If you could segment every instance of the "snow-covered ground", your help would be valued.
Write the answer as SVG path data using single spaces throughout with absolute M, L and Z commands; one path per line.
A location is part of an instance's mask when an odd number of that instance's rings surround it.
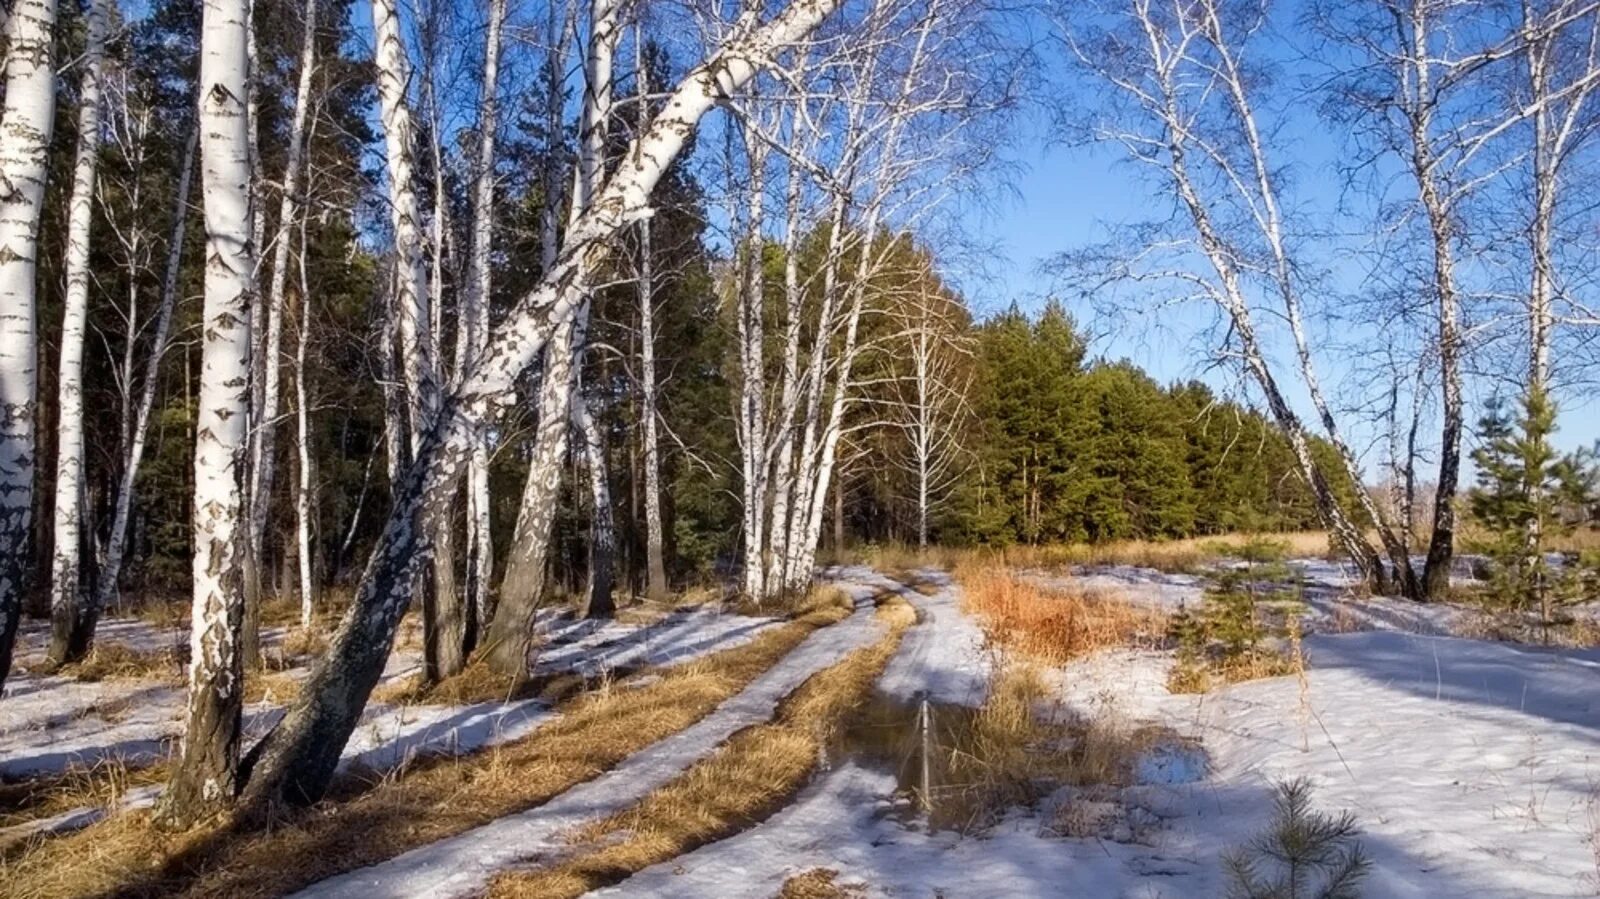
M 1421 634 L 1446 635 L 1482 631 L 1487 618 L 1481 611 L 1468 606 L 1444 602 L 1422 604 L 1395 597 L 1353 595 L 1349 589 L 1358 581 L 1354 570 L 1346 563 L 1305 557 L 1286 562 L 1299 589 L 1297 599 L 1304 606 L 1303 623 L 1311 631 L 1390 630 Z M 1023 577 L 1048 590 L 1080 591 L 1088 595 L 1115 599 L 1169 613 L 1198 606 L 1211 579 L 1205 576 L 1124 565 L 1080 566 L 1065 574 L 1039 571 L 1024 572 Z M 1472 584 L 1472 558 L 1460 560 L 1452 581 Z
M 1227 892 L 1220 856 L 1250 841 L 1271 819 L 1274 784 L 1299 776 L 1311 780 L 1318 809 L 1354 813 L 1374 867 L 1361 892 L 1370 899 L 1568 897 L 1600 894 L 1600 650 L 1551 650 L 1451 636 L 1459 609 L 1341 596 L 1335 570 L 1300 568 L 1314 626 L 1305 641 L 1306 673 L 1221 687 L 1202 695 L 1172 695 L 1165 687 L 1173 656 L 1156 650 L 1112 650 L 1082 658 L 1053 672 L 1056 716 L 1172 732 L 1200 749 L 1141 756 L 1134 786 L 1061 789 L 1034 808 L 1017 810 L 982 837 L 929 831 L 907 813 L 894 774 L 848 760 L 833 761 L 789 806 L 757 826 L 641 872 L 600 895 L 641 897 L 771 897 L 789 877 L 821 867 L 873 897 L 1216 897 Z M 854 617 L 810 636 L 796 651 L 707 718 L 544 805 L 311 887 L 303 896 L 457 896 L 481 891 L 497 871 L 549 862 L 572 850 L 564 838 L 576 826 L 623 810 L 704 757 L 736 730 L 766 719 L 794 686 L 882 631 L 865 605 L 877 590 L 897 589 L 919 612 L 877 686 L 892 699 L 980 704 L 995 661 L 979 627 L 961 611 L 958 587 L 938 571 L 918 573 L 928 592 L 915 591 L 865 569 L 839 569 L 859 607 Z M 84 746 L 129 745 L 168 734 L 140 710 L 175 702 L 171 686 L 122 682 L 91 684 L 23 677 L 0 707 L 0 760 L 21 766 Z M 550 619 L 540 665 L 595 672 L 676 658 L 751 635 L 765 625 L 749 619 L 685 611 L 642 629 Z M 347 762 L 390 766 L 412 751 L 454 742 L 465 746 L 526 733 L 550 713 L 536 704 L 376 709 L 347 751 Z M 1198 599 L 1202 584 L 1179 575 L 1100 568 L 1092 584 L 1137 602 L 1169 608 Z M 130 793 L 125 802 L 149 802 L 148 791 Z M 71 739 L 56 747 L 53 730 Z
M 89 683 L 58 675 L 37 675 L 21 669 L 8 680 L 0 706 L 0 780 L 53 775 L 106 763 L 143 766 L 167 757 L 182 726 L 184 690 L 164 681 L 114 678 Z M 617 669 L 684 661 L 746 642 L 773 621 L 698 608 L 676 611 L 646 625 L 576 621 L 555 611 L 542 613 L 537 623 L 546 639 L 538 651 L 536 671 L 548 674 L 572 671 L 589 677 Z M 525 736 L 553 714 L 547 704 L 535 700 L 452 705 L 375 703 L 367 709 L 343 754 L 340 768 L 386 771 L 402 766 L 418 755 L 467 752 Z M 98 639 L 145 653 L 182 647 L 183 633 L 136 619 L 107 619 L 98 628 Z M 106 814 L 105 808 L 86 807 L 0 829 L 0 845 L 38 832 L 58 832 L 85 827 Z M 288 696 L 270 696 L 268 701 L 246 706 L 246 732 L 261 735 L 276 721 Z M 19 633 L 19 654 L 24 666 L 42 661 L 49 628 L 33 622 Z M 420 650 L 401 646 L 391 655 L 381 682 L 395 682 L 420 670 Z M 147 806 L 157 797 L 154 788 L 141 788 L 119 798 L 120 808 Z M 310 670 L 304 666 L 284 672 L 290 680 L 302 680 Z M 281 628 L 264 633 L 269 648 L 284 636 Z
M 787 878 L 815 868 L 831 869 L 870 896 L 958 896 L 1215 897 L 1227 892 L 1219 856 L 1247 842 L 1270 822 L 1274 784 L 1300 775 L 1312 780 L 1319 809 L 1355 813 L 1374 867 L 1362 890 L 1366 897 L 1573 897 L 1600 893 L 1600 651 L 1553 651 L 1468 639 L 1376 630 L 1315 635 L 1305 642 L 1311 665 L 1303 681 L 1293 676 L 1228 686 L 1200 696 L 1174 696 L 1165 689 L 1170 653 L 1116 650 L 1082 659 L 1056 672 L 1060 716 L 1168 728 L 1201 744 L 1210 765 L 1194 771 L 1194 756 L 1158 759 L 1139 786 L 1058 793 L 1037 809 L 1020 811 L 981 838 L 927 832 L 894 813 L 895 776 L 847 762 L 821 776 L 789 807 L 755 828 L 641 872 L 599 895 L 631 897 L 771 897 Z M 1059 819 L 1100 820 L 1095 838 L 1060 837 Z M 915 629 L 904 644 L 916 655 Z
M 698 723 L 637 753 L 599 777 L 571 789 L 543 805 L 418 848 L 383 863 L 325 880 L 295 895 L 300 899 L 335 899 L 346 896 L 443 899 L 480 893 L 497 872 L 516 866 L 533 865 L 560 856 L 566 848 L 565 835 L 583 823 L 602 819 L 628 808 L 705 757 L 740 729 L 764 722 L 774 714 L 780 701 L 808 678 L 880 636 L 884 627 L 872 613 L 870 601 L 878 588 L 876 584 L 846 583 L 857 610 L 843 621 L 810 635 L 790 654 Z

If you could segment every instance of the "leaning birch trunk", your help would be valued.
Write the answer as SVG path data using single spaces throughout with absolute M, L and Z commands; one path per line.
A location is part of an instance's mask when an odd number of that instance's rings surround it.
M 1283 306 L 1303 381 L 1324 432 L 1340 460 L 1344 476 L 1357 487 L 1355 500 L 1374 528 L 1395 570 L 1395 579 L 1406 596 L 1416 596 L 1418 588 L 1408 544 L 1368 491 L 1361 489 L 1362 475 L 1358 460 L 1345 439 L 1323 390 L 1306 335 L 1299 291 L 1295 283 L 1294 268 L 1285 245 L 1283 223 L 1276 189 L 1253 108 L 1246 91 L 1247 78 L 1225 36 L 1221 15 L 1214 0 L 1207 0 L 1205 7 L 1207 34 L 1220 62 L 1221 79 L 1238 120 L 1248 152 L 1260 204 L 1254 213 L 1270 254 L 1273 280 Z M 1372 579 L 1373 586 L 1383 588 L 1385 579 L 1380 568 Z
M 497 90 L 502 25 L 506 15 L 506 0 L 490 0 L 482 86 L 479 103 L 480 115 L 472 215 L 472 242 L 458 334 L 457 379 L 470 367 L 472 361 L 482 354 L 487 343 L 489 322 L 488 310 L 492 284 L 492 258 L 495 137 L 497 126 Z M 487 624 L 489 586 L 493 565 L 489 483 L 489 458 L 488 431 L 483 432 L 475 446 L 468 478 L 468 566 L 465 578 L 472 619 L 481 627 Z
M 88 652 L 98 613 L 82 582 L 83 509 L 81 499 L 84 489 L 83 351 L 88 318 L 89 256 L 99 147 L 106 22 L 105 0 L 93 0 L 89 10 L 78 123 L 78 143 L 69 206 L 65 274 L 66 285 L 60 353 L 57 458 L 53 529 L 54 553 L 51 588 L 51 637 L 47 662 L 52 667 L 76 661 Z
M 668 593 L 668 585 L 665 567 L 660 496 L 660 473 L 654 341 L 654 276 L 651 220 L 647 218 L 638 224 L 639 266 L 637 274 L 637 290 L 640 309 L 640 410 L 646 532 L 646 590 L 648 597 L 660 599 Z M 645 38 L 642 24 L 637 24 L 634 49 L 637 114 L 637 134 L 646 131 L 649 123 L 649 75 L 644 52 Z
M 191 130 L 183 159 L 176 193 L 173 226 L 169 243 L 161 296 L 149 355 L 146 359 L 141 391 L 117 492 L 113 517 L 103 562 L 96 579 L 96 594 L 94 605 L 97 613 L 107 607 L 115 595 L 128 539 L 128 524 L 132 508 L 138 472 L 142 462 L 159 379 L 160 365 L 168 347 L 172 320 L 178 298 L 178 285 L 199 133 L 197 128 Z
M 531 675 L 530 661 L 535 614 L 544 589 L 547 556 L 567 444 L 570 396 L 569 373 L 572 360 L 570 322 L 552 322 L 537 402 L 536 433 L 495 613 L 486 631 L 487 659 L 492 671 L 521 682 Z M 562 99 L 564 95 L 564 48 L 574 21 L 575 6 L 569 6 L 565 23 L 558 21 L 557 4 L 549 4 L 547 28 L 553 50 L 546 62 L 546 129 L 552 140 L 562 132 Z M 548 198 L 540 214 L 541 273 L 552 272 L 558 260 L 557 236 L 564 179 L 558 154 L 547 151 L 540 180 Z
M 432 550 L 417 520 L 426 506 L 446 503 L 465 469 L 475 427 L 508 400 L 517 380 L 545 344 L 550 323 L 570 314 L 586 287 L 586 273 L 606 241 L 648 212 L 650 194 L 706 113 L 723 98 L 737 91 L 781 48 L 804 37 L 837 7 L 839 0 L 797 0 L 767 24 L 756 26 L 754 12 L 744 13 L 735 36 L 684 77 L 646 133 L 637 137 L 594 203 L 569 230 L 561 252 L 539 286 L 521 299 L 492 337 L 485 355 L 447 400 L 407 472 L 353 602 L 324 658 L 284 717 L 252 753 L 252 776 L 245 796 L 255 810 L 281 803 L 303 804 L 321 797 L 391 650 L 398 622 L 410 603 L 413 578 Z
M 251 335 L 248 320 L 255 261 L 250 239 L 252 191 L 246 104 L 248 0 L 207 0 L 203 14 L 199 87 L 203 191 L 207 233 L 203 345 L 195 456 L 195 544 L 188 705 L 181 755 L 162 800 L 160 819 L 169 826 L 185 826 L 227 807 L 238 793 L 243 681 L 240 634 L 244 609 L 241 518 L 243 470 L 247 455 Z
M 546 363 L 539 390 L 538 420 L 534 448 L 494 618 L 486 634 L 487 660 L 491 670 L 521 682 L 531 674 L 530 666 L 534 618 L 544 587 L 547 555 L 558 498 L 569 427 L 571 351 L 571 321 L 558 323 L 545 349 Z
M 1197 191 L 1188 163 L 1189 140 L 1184 117 L 1178 106 L 1179 88 L 1172 69 L 1173 61 L 1153 51 L 1151 75 L 1158 93 L 1149 100 L 1164 129 L 1167 172 L 1197 234 L 1200 250 L 1212 267 L 1220 286 L 1212 297 L 1228 318 L 1241 348 L 1246 371 L 1262 391 L 1273 418 L 1288 439 L 1304 480 L 1312 489 L 1319 515 L 1335 541 L 1359 568 L 1365 580 L 1381 589 L 1385 586 L 1385 572 L 1378 553 L 1338 501 L 1324 473 L 1312 455 L 1309 435 L 1302 421 L 1288 403 L 1268 363 L 1257 336 L 1251 308 L 1244 293 L 1235 257 L 1213 222 L 1210 210 Z M 1161 45 L 1160 25 L 1142 14 L 1138 20 L 1153 48 Z M 1363 484 L 1356 478 L 1354 488 L 1361 492 Z
M 42 210 L 55 99 L 53 37 L 56 15 L 56 0 L 14 0 L 7 23 L 4 109 L 0 121 L 0 218 L 0 687 L 9 675 L 28 562 L 33 494 L 37 384 L 36 271 L 39 221 Z

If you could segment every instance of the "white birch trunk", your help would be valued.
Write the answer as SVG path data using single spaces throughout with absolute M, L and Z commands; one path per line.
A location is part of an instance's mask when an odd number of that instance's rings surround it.
M 272 265 L 268 289 L 262 303 L 265 332 L 257 343 L 263 355 L 256 365 L 262 381 L 258 397 L 259 420 L 255 424 L 250 512 L 250 543 L 259 566 L 264 547 L 276 471 L 276 437 L 282 387 L 281 382 L 282 332 L 292 236 L 301 212 L 301 185 L 306 147 L 306 134 L 316 62 L 316 31 L 319 0 L 305 0 L 304 25 L 295 98 L 285 161 L 277 221 L 271 237 Z M 263 230 L 265 203 L 261 201 L 255 227 Z
M 744 551 L 743 593 L 758 603 L 767 597 L 766 573 L 767 543 L 765 528 L 767 493 L 765 443 L 767 438 L 765 417 L 764 308 L 763 231 L 765 188 L 766 148 L 758 137 L 747 140 L 748 175 L 749 181 L 744 227 L 743 268 L 741 281 L 736 287 L 738 302 L 737 337 L 740 349 L 740 395 L 736 417 L 742 454 Z
M 88 15 L 78 120 L 79 135 L 69 204 L 65 273 L 66 284 L 58 379 L 58 438 L 53 530 L 54 554 L 51 587 L 52 634 L 48 657 L 51 666 L 78 660 L 88 651 L 97 614 L 82 585 L 83 506 L 84 482 L 83 357 L 88 318 L 89 258 L 101 125 L 106 17 L 105 0 L 92 0 Z
M 612 518 L 608 468 L 603 437 L 582 391 L 582 374 L 592 302 L 587 297 L 579 307 L 573 331 L 573 395 L 569 403 L 576 435 L 583 443 L 589 480 L 592 509 L 590 524 L 589 580 L 582 611 L 586 617 L 610 617 L 614 608 L 613 590 L 615 533 Z M 573 221 L 590 207 L 604 175 L 605 147 L 612 110 L 615 47 L 620 34 L 620 0 L 599 0 L 592 6 L 590 35 L 585 64 L 585 87 L 580 126 L 580 149 L 576 170 L 576 185 L 572 210 Z
M 307 382 L 306 353 L 311 312 L 309 279 L 306 274 L 305 260 L 307 251 L 305 222 L 302 218 L 300 225 L 301 236 L 300 257 L 300 316 L 295 355 L 296 446 L 298 457 L 298 472 L 295 501 L 298 571 L 302 629 L 311 628 L 315 607 L 315 594 L 312 565 L 312 463 Z
M 256 260 L 251 242 L 252 188 L 247 107 L 249 3 L 245 0 L 206 0 L 203 13 L 200 79 L 200 125 L 207 240 L 202 360 L 195 455 L 195 526 L 194 589 L 190 647 L 188 710 L 181 755 L 162 801 L 161 819 L 182 827 L 224 808 L 237 795 L 243 680 L 240 637 L 244 608 L 241 561 L 244 544 L 241 523 L 243 470 L 248 450 L 250 350 L 249 311 Z
M 660 499 L 660 472 L 657 412 L 654 318 L 654 295 L 655 291 L 651 221 L 647 218 L 638 224 L 639 250 L 639 267 L 637 273 L 637 290 L 640 310 L 640 410 L 646 532 L 646 594 L 653 598 L 663 598 L 668 592 L 664 555 L 663 526 Z M 645 133 L 649 122 L 649 74 L 644 51 L 646 40 L 642 23 L 636 25 L 635 46 L 635 70 L 637 113 L 637 133 Z
M 38 227 L 42 211 L 55 99 L 53 38 L 56 16 L 55 0 L 15 0 L 8 20 L 4 110 L 0 122 L 0 687 L 10 671 L 15 634 L 21 611 L 22 589 L 27 576 L 33 494 L 37 389 L 37 311 L 36 278 Z
M 497 126 L 498 75 L 502 27 L 506 14 L 506 0 L 491 0 L 480 101 L 478 153 L 474 175 L 472 246 L 462 304 L 457 379 L 466 371 L 487 345 L 492 278 L 492 262 L 495 138 Z M 487 626 L 488 594 L 493 562 L 489 481 L 489 458 L 488 433 L 482 433 L 475 447 L 467 480 L 468 512 L 468 569 L 465 577 L 472 618 L 480 626 Z

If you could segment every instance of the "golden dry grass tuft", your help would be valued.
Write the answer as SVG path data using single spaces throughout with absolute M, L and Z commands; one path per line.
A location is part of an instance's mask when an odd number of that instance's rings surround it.
M 782 702 L 772 721 L 740 731 L 717 751 L 625 812 L 586 826 L 574 835 L 575 854 L 565 861 L 540 871 L 507 873 L 497 877 L 490 888 L 490 897 L 538 897 L 542 899 L 577 896 L 756 824 L 778 810 L 810 778 L 825 746 L 850 713 L 867 701 L 873 684 L 897 647 L 905 628 L 915 622 L 915 613 L 901 597 L 882 596 L 877 614 L 890 631 L 875 643 L 812 677 Z
M 839 872 L 831 869 L 813 868 L 791 877 L 785 881 L 776 899 L 855 899 L 866 894 L 865 890 L 855 885 L 842 885 L 838 883 Z
M 329 876 L 382 861 L 414 848 L 538 805 L 574 785 L 597 776 L 631 754 L 696 722 L 764 672 L 813 632 L 843 618 L 849 610 L 834 605 L 765 631 L 745 644 L 657 672 L 660 677 L 634 686 L 625 680 L 576 697 L 561 707 L 559 717 L 527 738 L 463 757 L 424 757 L 402 771 L 379 778 L 346 777 L 325 802 L 259 831 L 224 824 L 174 836 L 152 828 L 148 812 L 122 813 L 78 833 L 42 842 L 17 858 L 0 861 L 0 877 L 14 899 L 55 899 L 59 897 L 258 897 L 282 895 Z
M 81 681 L 92 682 L 110 679 L 150 680 L 180 685 L 184 679 L 184 660 L 176 649 L 139 650 L 119 642 L 97 642 L 84 659 L 62 669 L 62 673 Z
M 1096 650 L 1135 645 L 1153 645 L 1162 641 L 1167 625 L 1166 615 L 1138 607 L 1111 595 L 1079 593 L 1044 589 L 997 567 L 967 568 L 958 571 L 964 609 L 978 619 L 993 642 L 1043 665 L 1059 665 Z
M 1265 541 L 1281 544 L 1290 557 L 1321 557 L 1329 555 L 1330 547 L 1326 531 L 1308 531 L 1265 534 L 1237 534 L 1169 540 L 1129 540 L 1092 544 L 1086 543 L 1023 545 L 1000 547 L 930 547 L 924 550 L 903 543 L 873 544 L 852 549 L 849 561 L 861 562 L 888 571 L 910 571 L 924 567 L 954 569 L 966 566 L 1053 569 L 1084 565 L 1128 565 L 1172 572 L 1194 572 L 1210 564 L 1237 555 L 1248 546 Z
M 121 758 L 108 758 L 89 766 L 74 766 L 59 774 L 0 784 L 0 828 L 8 828 L 51 817 L 76 809 L 113 806 L 129 789 L 165 781 L 169 764 L 164 760 L 151 765 L 131 766 Z M 9 854 L 17 845 L 0 842 L 0 854 Z
M 326 634 L 314 626 L 310 628 L 296 627 L 284 636 L 279 646 L 281 653 L 287 657 L 319 656 L 325 653 L 329 645 Z

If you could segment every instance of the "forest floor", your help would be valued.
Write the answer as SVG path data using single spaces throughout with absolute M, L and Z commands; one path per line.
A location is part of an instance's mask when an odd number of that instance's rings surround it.
M 1542 647 L 1504 640 L 1470 604 L 1430 606 L 1353 595 L 1339 566 L 1309 558 L 1290 562 L 1305 624 L 1291 671 L 1183 695 L 1168 690 L 1177 655 L 1158 627 L 1169 613 L 1195 606 L 1213 575 L 1111 565 L 974 571 L 830 569 L 850 603 L 682 721 L 532 804 L 409 840 L 354 871 L 334 860 L 328 878 L 301 879 L 302 896 L 625 896 L 738 897 L 947 896 L 1214 897 L 1229 891 L 1222 859 L 1271 825 L 1276 784 L 1307 777 L 1317 809 L 1354 815 L 1372 868 L 1360 894 L 1371 897 L 1567 897 L 1600 893 L 1600 649 Z M 60 778 L 75 765 L 122 766 L 118 780 L 32 802 L 0 792 L 1 882 L 27 896 L 106 894 L 61 888 L 30 891 L 28 860 L 79 827 L 111 827 L 160 789 L 151 775 L 178 725 L 181 698 L 170 674 L 134 678 L 17 677 L 0 703 L 0 780 Z M 601 625 L 547 618 L 546 671 L 652 670 L 635 690 L 780 635 L 782 620 L 733 614 L 708 606 Z M 453 753 L 467 772 L 474 759 L 556 737 L 555 726 L 583 723 L 582 710 L 535 699 L 454 705 L 396 702 L 376 706 L 346 752 L 346 764 L 400 772 L 420 755 Z M 282 895 L 289 881 L 236 870 L 226 879 L 185 879 L 183 895 Z M 1094 633 L 1065 655 L 1030 653 L 1014 628 L 1047 627 Z M 177 632 L 119 619 L 106 634 L 142 652 L 173 648 Z M 399 685 L 417 663 L 415 647 L 404 641 L 385 678 Z M 271 720 L 276 695 L 251 705 L 252 722 Z M 469 773 L 449 801 L 472 804 Z M 976 594 L 1002 585 L 1005 605 Z M 30 629 L 25 643 L 36 655 L 43 635 Z

